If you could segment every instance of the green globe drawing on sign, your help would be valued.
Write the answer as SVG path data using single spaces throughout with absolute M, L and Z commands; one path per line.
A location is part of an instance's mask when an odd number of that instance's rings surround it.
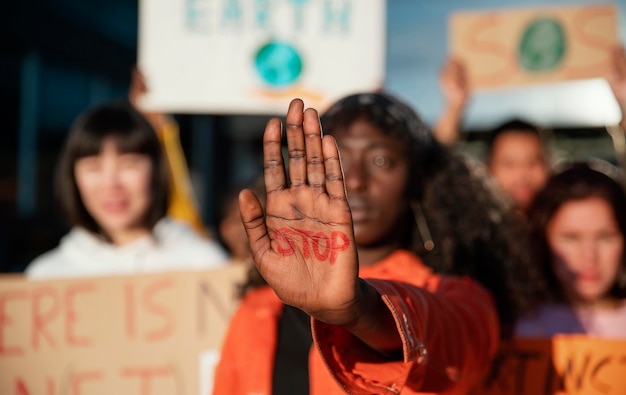
M 564 28 L 558 20 L 551 18 L 539 18 L 531 22 L 526 28 L 519 43 L 518 56 L 521 66 L 526 70 L 532 72 L 543 72 L 555 69 L 563 60 L 566 52 L 567 42 Z
M 285 87 L 295 82 L 301 74 L 303 66 L 302 58 L 296 49 L 288 43 L 276 41 L 272 41 L 260 47 L 255 56 L 255 66 L 256 70 L 262 79 L 268 84 L 274 87 Z

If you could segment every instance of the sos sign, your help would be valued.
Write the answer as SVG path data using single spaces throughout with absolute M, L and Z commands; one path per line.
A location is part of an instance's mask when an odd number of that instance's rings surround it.
M 451 55 L 463 62 L 467 71 L 469 83 L 472 88 L 488 88 L 601 77 L 606 76 L 609 70 L 611 50 L 617 45 L 617 13 L 614 5 L 592 5 L 548 8 L 525 8 L 486 12 L 465 12 L 452 14 L 449 22 Z

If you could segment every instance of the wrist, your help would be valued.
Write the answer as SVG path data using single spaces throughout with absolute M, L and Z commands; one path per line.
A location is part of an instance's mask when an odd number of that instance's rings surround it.
M 342 326 L 374 350 L 384 356 L 391 359 L 401 359 L 402 342 L 397 330 L 395 321 L 391 312 L 376 289 L 366 281 L 359 278 L 359 291 L 357 319 L 350 324 Z
M 374 329 L 383 313 L 382 309 L 387 310 L 386 306 L 383 301 L 379 293 L 365 280 L 358 278 L 358 291 L 356 301 L 351 314 L 354 318 L 340 326 L 352 332 L 366 332 Z

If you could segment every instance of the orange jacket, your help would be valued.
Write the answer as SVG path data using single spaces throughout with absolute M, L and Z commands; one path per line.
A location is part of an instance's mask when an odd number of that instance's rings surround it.
M 406 251 L 397 251 L 375 265 L 360 269 L 360 276 L 368 281 L 380 294 L 394 316 L 403 344 L 404 361 L 390 361 L 362 344 L 358 339 L 342 328 L 312 320 L 314 345 L 309 356 L 310 395 L 359 394 L 465 394 L 484 377 L 497 348 L 499 341 L 497 314 L 490 294 L 472 281 L 434 275 L 417 257 Z M 233 317 L 223 347 L 221 360 L 216 370 L 214 395 L 270 395 L 277 337 L 277 326 L 283 305 L 270 287 L 264 287 L 248 294 Z

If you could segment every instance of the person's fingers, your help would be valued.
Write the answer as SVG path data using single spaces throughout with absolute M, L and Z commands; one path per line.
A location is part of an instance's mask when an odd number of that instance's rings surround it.
M 465 94 L 468 89 L 467 77 L 465 68 L 462 62 L 455 58 L 448 58 L 440 74 L 440 85 L 445 95 L 453 99 L 456 95 Z
M 306 153 L 303 129 L 303 115 L 304 105 L 301 99 L 295 99 L 291 101 L 286 118 L 286 131 L 288 151 L 289 161 L 289 175 L 290 187 L 296 187 L 306 185 Z
M 448 68 L 450 83 L 459 88 L 463 87 L 464 82 L 465 78 L 464 74 L 464 69 L 462 65 L 459 61 L 455 59 L 449 60 Z
M 303 124 L 305 139 L 306 154 L 307 174 L 307 180 L 310 187 L 319 189 L 323 191 L 325 187 L 325 181 L 324 162 L 322 150 L 322 137 L 320 121 L 316 109 L 309 108 L 304 112 L 303 119 Z
M 285 173 L 281 148 L 281 123 L 279 119 L 273 118 L 267 123 L 264 134 L 263 139 L 264 165 L 264 174 L 266 190 L 268 199 L 273 192 L 285 189 Z
M 330 198 L 333 199 L 346 201 L 346 193 L 343 175 L 338 148 L 333 136 L 324 136 L 322 140 L 322 146 L 326 181 L 325 182 L 326 190 Z
M 260 262 L 262 257 L 270 248 L 270 240 L 268 234 L 262 207 L 258 199 L 251 190 L 245 189 L 239 193 L 239 206 L 242 222 L 245 229 L 252 254 L 254 258 L 255 262 Z

